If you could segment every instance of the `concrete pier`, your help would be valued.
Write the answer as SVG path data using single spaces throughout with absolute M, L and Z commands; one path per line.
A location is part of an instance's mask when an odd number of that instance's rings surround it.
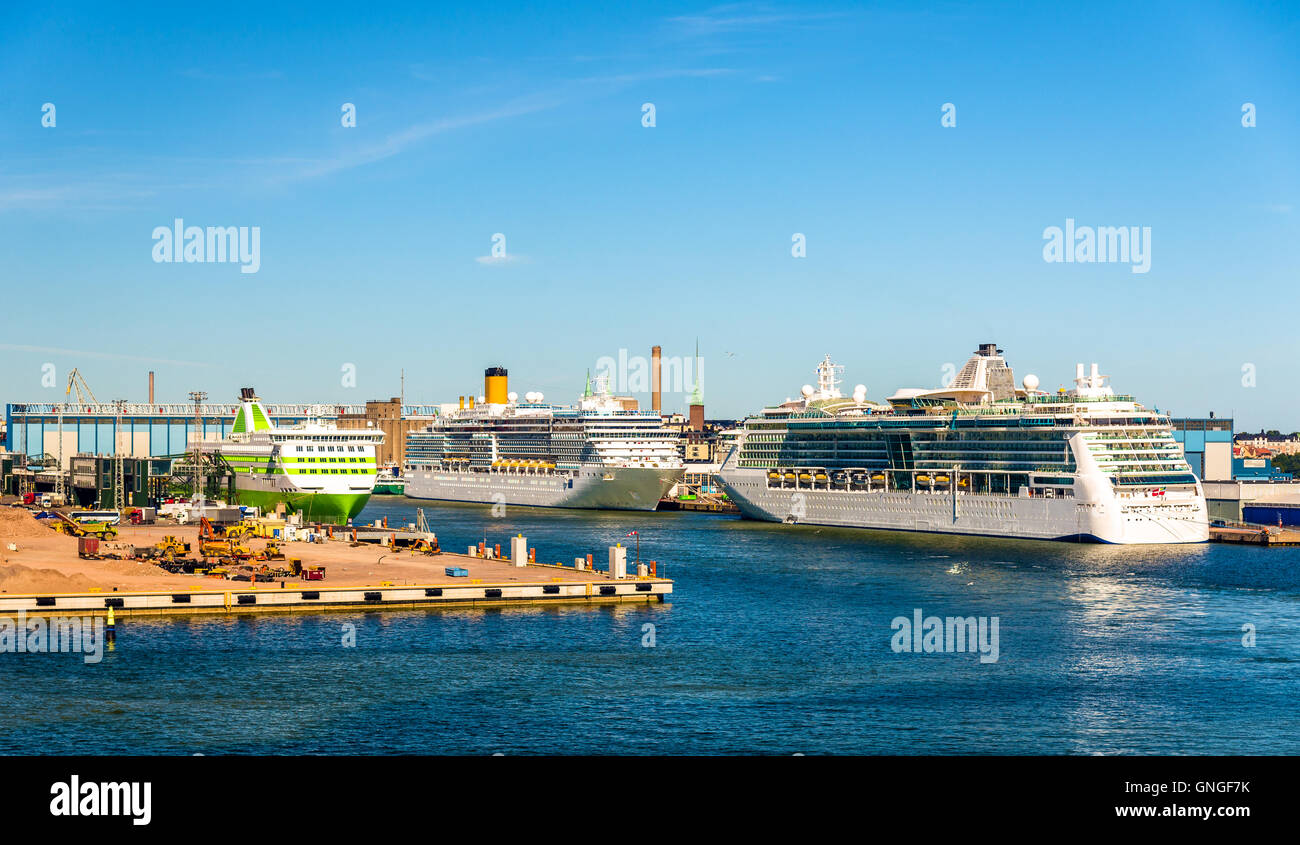
M 667 579 L 599 580 L 584 581 L 548 581 L 454 584 L 325 586 L 297 583 L 285 586 L 222 583 L 222 589 L 206 589 L 196 586 L 188 590 L 166 591 L 0 596 L 0 616 L 24 612 L 30 616 L 81 615 L 105 615 L 112 609 L 118 619 L 147 616 L 259 614 L 370 610 L 401 610 L 567 604 L 586 605 L 663 602 L 673 587 Z

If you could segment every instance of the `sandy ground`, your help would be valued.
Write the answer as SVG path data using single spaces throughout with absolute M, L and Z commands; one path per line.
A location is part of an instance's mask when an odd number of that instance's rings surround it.
M 57 533 L 38 522 L 24 509 L 0 507 L 0 594 L 87 592 L 91 589 L 133 591 L 166 590 L 195 586 L 205 589 L 228 589 L 226 585 L 243 583 L 197 575 L 171 574 L 148 562 L 129 560 L 81 560 L 77 554 L 77 540 Z M 475 578 L 487 583 L 608 580 L 604 574 L 543 566 L 516 567 L 507 562 L 478 560 L 461 554 L 443 553 L 431 556 L 391 550 L 370 543 L 356 547 L 341 539 L 323 543 L 281 542 L 286 557 L 300 558 L 304 565 L 323 565 L 326 569 L 326 580 L 317 583 L 293 579 L 285 583 L 331 586 L 377 586 L 386 581 L 394 585 L 466 583 Z M 197 546 L 198 526 L 161 525 L 145 526 L 122 525 L 116 540 L 101 542 L 101 553 L 131 554 L 132 547 L 152 545 L 168 533 Z M 468 569 L 470 578 L 448 577 L 443 570 L 451 565 Z M 251 539 L 243 542 L 255 551 L 263 547 L 265 540 Z M 508 537 L 501 537 L 503 551 L 508 548 Z

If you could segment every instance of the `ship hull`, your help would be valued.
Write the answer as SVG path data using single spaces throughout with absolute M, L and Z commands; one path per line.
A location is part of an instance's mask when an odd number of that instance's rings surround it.
M 405 495 L 410 498 L 515 506 L 651 511 L 656 509 L 660 500 L 682 476 L 682 469 L 622 468 L 582 469 L 578 475 L 495 473 L 408 469 L 405 474 L 406 484 Z
M 264 513 L 274 512 L 278 504 L 284 503 L 289 511 L 302 513 L 306 521 L 342 524 L 356 517 L 366 505 L 371 494 L 369 490 L 341 492 L 303 490 L 293 485 L 282 475 L 271 475 L 265 478 L 238 476 L 236 480 L 236 499 L 238 504 L 257 507 Z
M 804 490 L 769 487 L 764 471 L 724 470 L 720 477 L 729 498 L 747 518 L 767 521 L 858 528 L 1029 539 L 1081 541 L 1122 544 L 1202 543 L 1209 539 L 1204 499 L 1196 495 L 1171 501 L 1145 500 L 1099 502 L 1070 498 L 1051 499 L 985 495 L 891 491 Z

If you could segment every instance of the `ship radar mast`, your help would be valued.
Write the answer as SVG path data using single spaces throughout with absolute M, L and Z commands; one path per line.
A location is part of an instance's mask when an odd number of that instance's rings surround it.
M 844 372 L 844 367 L 833 363 L 828 353 L 816 369 L 818 377 L 818 398 L 841 398 L 842 395 L 838 388 L 842 380 L 838 377 Z

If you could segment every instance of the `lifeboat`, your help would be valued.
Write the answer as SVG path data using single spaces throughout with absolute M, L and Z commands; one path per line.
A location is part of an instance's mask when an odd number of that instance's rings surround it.
M 915 477 L 918 484 L 927 484 L 931 481 L 931 477 L 926 474 L 920 474 Z
M 819 482 L 827 482 L 828 478 L 827 474 L 823 472 L 818 472 L 815 476 L 815 480 Z
M 883 473 L 876 473 L 871 476 L 871 482 L 882 482 L 886 479 Z
M 948 475 L 940 475 L 936 476 L 935 481 L 939 484 L 947 484 L 951 481 Z

